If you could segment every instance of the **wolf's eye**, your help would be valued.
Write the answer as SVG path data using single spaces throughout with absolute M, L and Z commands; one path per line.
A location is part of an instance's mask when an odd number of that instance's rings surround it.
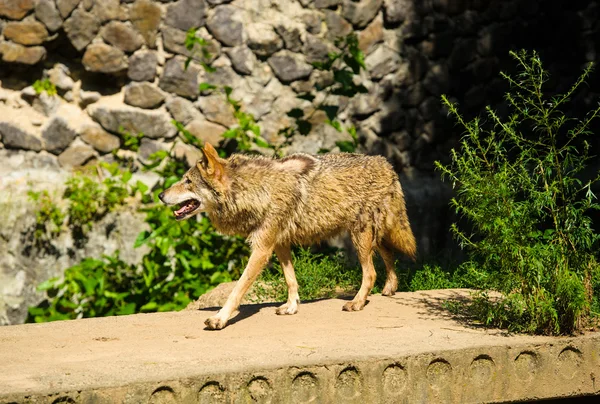
M 193 182 L 188 178 L 185 179 L 185 184 L 190 184 Z

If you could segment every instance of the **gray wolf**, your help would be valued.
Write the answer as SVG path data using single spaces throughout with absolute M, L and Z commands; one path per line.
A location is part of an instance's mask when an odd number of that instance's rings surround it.
M 221 158 L 210 144 L 205 144 L 202 158 L 175 184 L 158 196 L 166 205 L 180 205 L 174 212 L 176 219 L 183 220 L 205 211 L 213 225 L 220 233 L 245 236 L 251 247 L 251 255 L 243 273 L 222 309 L 204 322 L 208 329 L 222 329 L 237 310 L 243 296 L 267 263 L 274 252 L 280 262 L 288 288 L 288 301 L 277 309 L 277 314 L 296 314 L 300 302 L 297 283 L 291 257 L 290 246 L 311 244 L 331 237 L 345 231 L 349 232 L 363 271 L 362 285 L 355 297 L 343 306 L 344 311 L 362 311 L 375 281 L 376 274 L 373 263 L 373 252 L 378 250 L 385 264 L 387 275 L 382 295 L 394 295 L 398 285 L 394 264 L 393 250 L 397 250 L 414 260 L 416 253 L 416 243 L 408 220 L 403 193 L 398 176 L 384 157 L 345 153 L 318 155 L 296 154 L 280 159 L 235 154 L 226 159 Z

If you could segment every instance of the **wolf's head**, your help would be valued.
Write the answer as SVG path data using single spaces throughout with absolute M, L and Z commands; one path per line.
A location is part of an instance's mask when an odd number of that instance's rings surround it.
M 184 220 L 200 212 L 212 210 L 216 202 L 216 197 L 223 189 L 226 183 L 226 169 L 225 171 L 226 160 L 220 158 L 214 148 L 210 144 L 206 143 L 202 150 L 203 154 L 203 158 L 198 161 L 195 166 L 189 169 L 179 182 L 176 183 L 164 191 L 159 196 L 160 200 L 167 205 L 179 205 L 178 209 L 173 212 L 177 220 Z

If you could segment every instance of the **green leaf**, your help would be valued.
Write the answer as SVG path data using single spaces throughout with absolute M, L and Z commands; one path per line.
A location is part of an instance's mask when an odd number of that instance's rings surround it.
M 269 148 L 270 146 L 270 145 L 266 140 L 261 137 L 256 137 L 255 139 L 254 137 L 254 142 L 259 146 L 265 148 Z
M 215 85 L 205 82 L 203 82 L 199 84 L 199 92 L 203 92 L 213 90 L 217 88 Z
M 343 152 L 353 153 L 356 149 L 356 147 L 354 143 L 349 141 L 338 141 L 334 144 L 339 147 L 339 149 Z

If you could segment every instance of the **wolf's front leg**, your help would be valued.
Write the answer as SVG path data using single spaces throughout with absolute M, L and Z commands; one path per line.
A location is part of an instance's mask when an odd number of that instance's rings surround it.
M 243 297 L 249 288 L 258 276 L 268 261 L 273 251 L 273 247 L 265 248 L 258 247 L 254 249 L 251 254 L 247 265 L 245 269 L 223 307 L 216 315 L 209 318 L 205 321 L 205 325 L 210 329 L 215 330 L 224 328 L 232 315 L 238 308 Z
M 288 289 L 288 298 L 286 303 L 276 309 L 276 313 L 280 315 L 291 315 L 297 313 L 300 301 L 298 293 L 298 286 L 292 262 L 291 252 L 289 246 L 276 246 L 275 252 L 282 268 Z

